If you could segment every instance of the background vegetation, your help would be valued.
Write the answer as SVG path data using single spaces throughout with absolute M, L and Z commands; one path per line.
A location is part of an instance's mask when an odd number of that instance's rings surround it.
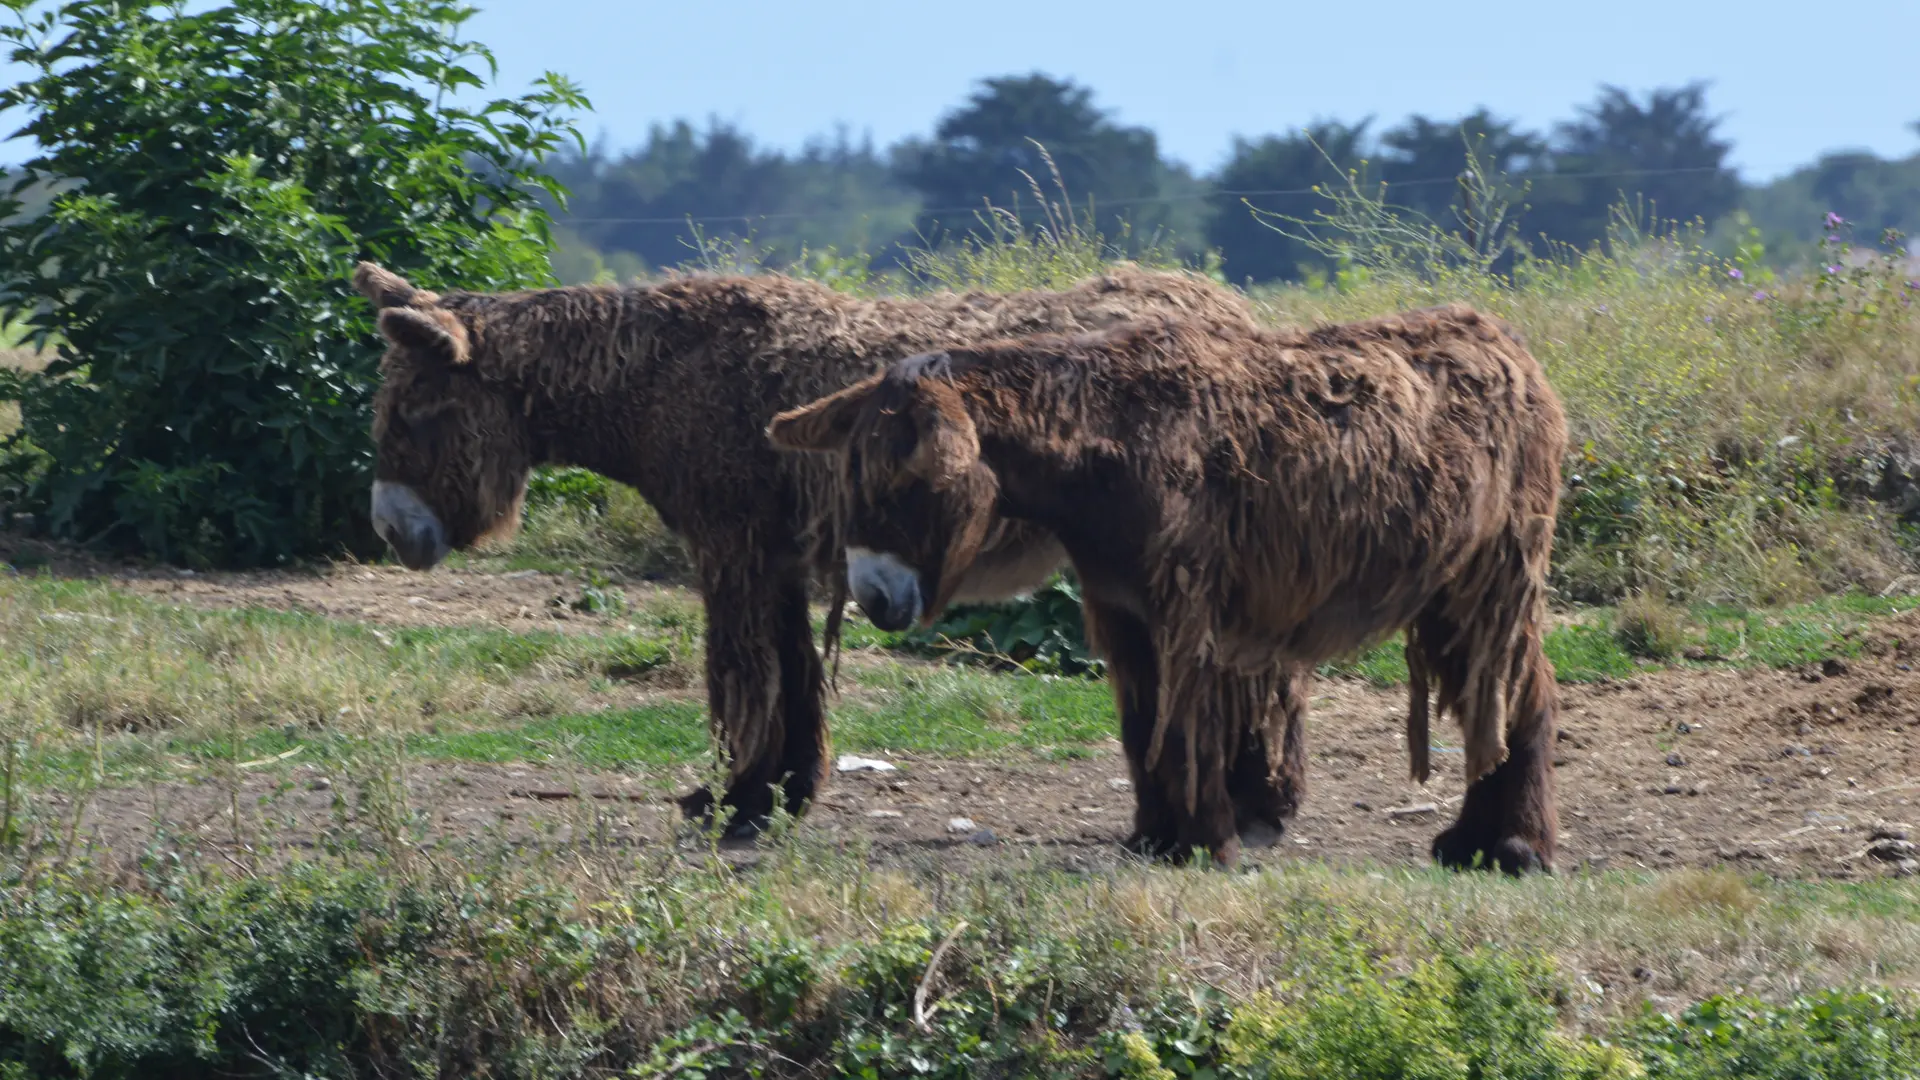
M 548 282 L 546 213 L 534 195 L 546 181 L 533 167 L 570 132 L 565 113 L 586 104 L 562 78 L 548 76 L 533 93 L 470 111 L 442 104 L 444 94 L 484 84 L 476 69 L 492 62 L 484 47 L 458 39 L 464 9 L 440 1 L 247 0 L 189 15 L 184 2 L 139 8 L 86 0 L 48 9 L 29 0 L 8 0 L 15 22 L 0 31 L 29 78 L 0 94 L 0 107 L 23 109 L 36 154 L 15 179 L 15 192 L 51 199 L 32 215 L 17 197 L 0 213 L 0 302 L 54 358 L 37 376 L 0 382 L 0 395 L 20 400 L 24 422 L 2 481 L 58 535 L 198 565 L 271 563 L 340 550 L 375 551 L 363 506 L 369 477 L 368 402 L 375 375 L 370 312 L 348 282 L 355 260 L 372 257 L 423 283 L 503 288 Z
M 1100 110 L 1089 87 L 1035 73 L 989 79 L 924 135 L 884 149 L 837 132 L 793 153 L 757 146 L 749 134 L 719 121 L 663 125 L 641 146 L 620 150 L 599 146 L 557 160 L 553 173 L 577 195 L 559 221 L 557 269 L 565 280 L 621 279 L 686 262 L 706 238 L 753 239 L 763 262 L 780 267 L 804 262 L 809 251 L 867 252 L 881 268 L 905 265 L 909 251 L 980 229 L 977 214 L 988 201 L 1032 223 L 1045 217 L 1028 177 L 1052 187 L 1033 140 L 1045 144 L 1088 223 L 1132 254 L 1154 245 L 1194 262 L 1214 251 L 1227 279 L 1237 284 L 1307 280 L 1337 269 L 1325 253 L 1262 226 L 1253 211 L 1308 218 L 1321 203 L 1314 190 L 1357 170 L 1386 186 L 1390 201 L 1448 227 L 1456 226 L 1467 143 L 1478 146 L 1478 168 L 1526 190 L 1522 238 L 1537 249 L 1553 242 L 1582 249 L 1607 237 L 1612 209 L 1622 200 L 1664 220 L 1699 224 L 1714 251 L 1729 256 L 1754 228 L 1780 267 L 1817 265 L 1821 214 L 1837 211 L 1873 239 L 1889 227 L 1913 233 L 1920 223 L 1920 153 L 1894 160 L 1838 151 L 1766 185 L 1747 185 L 1733 172 L 1704 83 L 1639 92 L 1608 86 L 1549 131 L 1527 131 L 1483 108 L 1459 117 L 1408 116 L 1397 123 L 1322 119 L 1296 130 L 1238 137 L 1221 166 L 1204 176 L 1160 156 L 1153 131 L 1120 123 Z

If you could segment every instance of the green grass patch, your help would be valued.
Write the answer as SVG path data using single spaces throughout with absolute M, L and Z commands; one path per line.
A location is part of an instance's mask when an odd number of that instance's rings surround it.
M 1847 594 L 1767 612 L 1722 606 L 1700 606 L 1686 613 L 1678 629 L 1678 645 L 1670 662 L 1651 662 L 1633 655 L 1632 637 L 1617 630 L 1611 609 L 1589 609 L 1575 622 L 1554 627 L 1545 638 L 1544 649 L 1562 683 L 1578 683 L 1629 677 L 1635 673 L 1667 667 L 1708 668 L 1791 668 L 1832 658 L 1859 657 L 1871 647 L 1870 620 L 1920 608 L 1920 597 Z M 1378 686 L 1403 685 L 1408 677 L 1401 636 L 1397 635 L 1354 659 L 1320 666 L 1322 675 L 1360 678 Z
M 415 735 L 406 742 L 408 754 L 416 758 L 498 763 L 557 759 L 596 769 L 617 770 L 635 765 L 659 765 L 701 761 L 711 753 L 704 703 L 670 702 L 638 708 L 602 710 L 594 713 L 543 718 L 506 728 L 483 728 L 440 734 Z
M 1103 680 L 1037 675 L 997 675 L 975 670 L 917 665 L 893 665 L 852 675 L 861 693 L 833 710 L 835 743 L 848 749 L 887 750 L 963 756 L 1017 749 L 1048 756 L 1080 756 L 1088 747 L 1115 738 L 1116 723 L 1111 692 Z

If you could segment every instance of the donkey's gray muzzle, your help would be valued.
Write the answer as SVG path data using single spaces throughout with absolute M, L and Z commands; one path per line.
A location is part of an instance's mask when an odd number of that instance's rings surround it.
M 371 514 L 374 531 L 390 545 L 403 565 L 413 570 L 426 570 L 437 564 L 450 551 L 444 528 L 436 515 L 411 488 L 403 484 L 375 480 L 372 492 Z
M 850 548 L 848 552 L 848 584 L 854 598 L 868 618 L 879 629 L 893 631 L 908 629 L 921 616 L 924 606 L 918 574 L 894 556 L 859 548 Z

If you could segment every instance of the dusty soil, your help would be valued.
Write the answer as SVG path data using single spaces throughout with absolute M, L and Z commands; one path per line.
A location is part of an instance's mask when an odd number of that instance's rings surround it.
M 1662 670 L 1619 682 L 1564 687 L 1558 774 L 1563 867 L 1661 868 L 1729 864 L 1784 876 L 1856 878 L 1901 872 L 1898 862 L 1868 854 L 1878 831 L 1905 834 L 1920 793 L 1920 613 L 1882 621 L 1869 637 L 1878 655 L 1791 671 Z M 870 843 L 876 860 L 979 864 L 1024 851 L 1066 867 L 1118 863 L 1133 804 L 1123 763 L 1110 745 L 1079 761 L 945 761 L 894 756 L 895 773 L 837 773 L 804 827 L 829 839 Z M 1301 815 L 1275 847 L 1248 853 L 1256 864 L 1310 858 L 1350 863 L 1425 864 L 1427 842 L 1459 805 L 1461 757 L 1456 749 L 1435 754 L 1435 778 L 1424 791 L 1406 779 L 1402 694 L 1347 681 L 1322 681 L 1311 709 L 1309 795 Z M 556 621 L 549 600 L 579 586 L 556 574 L 491 575 L 443 570 L 421 575 L 380 567 L 337 566 L 323 573 L 184 576 L 172 571 L 113 571 L 121 587 L 184 604 L 298 609 L 383 623 L 591 627 L 600 619 L 580 614 Z M 417 763 L 409 774 L 410 799 L 435 836 L 569 840 L 585 828 L 614 843 L 675 843 L 679 825 L 668 798 L 693 783 L 693 771 L 583 775 L 550 767 Z M 223 782 L 206 780 L 98 793 L 85 811 L 86 828 L 113 849 L 135 851 L 159 835 L 226 848 L 236 843 L 235 793 Z M 367 826 L 346 778 L 325 775 L 295 758 L 249 771 L 239 794 L 239 838 L 312 843 L 331 828 Z
M 397 566 L 338 563 L 306 570 L 198 574 L 190 570 L 113 564 L 0 534 L 0 561 L 14 559 L 30 572 L 105 579 L 124 591 L 173 603 L 211 608 L 259 608 L 300 612 L 386 625 L 413 626 L 493 625 L 518 630 L 539 629 L 604 633 L 618 618 L 568 608 L 580 595 L 583 582 L 569 575 L 534 571 L 491 573 L 441 568 L 420 574 Z M 657 593 L 677 591 L 656 584 L 622 580 L 617 585 L 635 604 L 645 604 Z

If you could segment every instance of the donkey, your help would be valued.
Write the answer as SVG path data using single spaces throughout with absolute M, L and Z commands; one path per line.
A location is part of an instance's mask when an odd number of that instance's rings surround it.
M 826 776 L 825 671 L 808 620 L 809 585 L 818 578 L 833 586 L 827 637 L 832 649 L 844 605 L 843 491 L 833 468 L 774 452 L 762 434 L 773 414 L 851 384 L 905 353 L 1046 330 L 1090 330 L 1158 310 L 1201 321 L 1252 327 L 1252 316 L 1239 296 L 1200 277 L 1120 267 L 1061 292 L 941 294 L 917 299 L 864 300 L 786 277 L 683 277 L 647 287 L 586 286 L 500 294 L 424 291 L 374 264 L 360 265 L 355 285 L 374 304 L 388 348 L 374 405 L 373 525 L 407 567 L 425 570 L 448 553 L 517 530 L 529 471 L 543 463 L 581 466 L 638 489 L 689 548 L 707 613 L 706 669 L 711 719 L 730 766 L 729 787 L 718 799 L 703 786 L 679 800 L 690 818 L 730 811 L 729 835 L 748 838 L 761 828 L 776 801 L 800 815 Z M 1249 725 L 1236 788 L 1250 835 L 1275 835 L 1298 802 L 1301 780 L 1300 685 L 1265 671 L 1241 689 L 1272 705 Z M 1011 521 L 988 535 L 954 598 L 997 599 L 1033 588 L 1066 561 L 1058 542 L 1041 528 Z M 857 582 L 853 596 L 877 623 L 894 625 L 880 594 Z
M 1552 765 L 1557 689 L 1542 643 L 1543 606 L 1567 425 L 1559 401 L 1524 344 L 1503 324 L 1459 305 L 1310 330 L 1261 330 L 1155 316 L 1091 335 L 1044 335 L 921 354 L 774 420 L 768 433 L 775 446 L 834 459 L 853 504 L 847 519 L 850 581 L 886 595 L 889 608 L 932 620 L 965 579 L 988 531 L 1005 517 L 1035 523 L 1059 538 L 1071 558 L 1120 700 L 1156 695 L 1153 724 L 1128 729 L 1125 746 L 1135 777 L 1170 798 L 1174 832 L 1228 864 L 1239 855 L 1229 777 L 1242 715 L 1219 710 L 1221 675 L 1325 662 L 1405 629 L 1412 680 L 1408 730 L 1415 779 L 1426 781 L 1430 681 L 1464 728 L 1468 789 L 1458 820 L 1433 840 L 1432 855 L 1445 866 L 1493 865 L 1511 873 L 1552 868 L 1557 828 Z

